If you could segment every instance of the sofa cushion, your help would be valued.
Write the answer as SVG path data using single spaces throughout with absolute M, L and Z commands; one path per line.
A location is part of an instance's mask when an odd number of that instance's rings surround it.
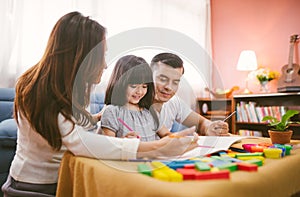
M 0 147 L 3 148 L 7 148 L 12 147 L 10 148 L 15 148 L 16 144 L 17 134 L 17 124 L 15 120 L 13 119 L 9 119 L 2 121 L 0 124 Z
M 172 132 L 176 132 L 189 128 L 185 126 L 184 125 L 179 123 L 176 121 L 175 121 L 172 126 L 171 131 Z
M 5 182 L 8 175 L 10 166 L 16 151 L 17 131 L 17 125 L 15 120 L 13 119 L 8 119 L 1 122 L 0 123 L 0 153 L 1 157 L 0 162 L 0 187 Z M 4 194 L 0 192 L 0 197 Z
M 3 136 L 11 137 L 15 137 L 16 139 L 17 135 L 17 124 L 15 120 L 16 119 L 8 119 L 6 120 L 5 120 L 1 122 L 0 123 L 0 137 Z
M 0 88 L 0 100 L 3 101 L 12 101 L 12 102 L 14 101 L 15 93 L 15 89 L 13 88 Z
M 102 93 L 92 93 L 90 97 L 90 110 L 91 114 L 95 114 L 99 112 L 100 112 L 104 105 L 104 94 Z
M 13 105 L 14 103 L 10 101 L 0 101 L 0 111 L 1 109 L 0 118 L 0 122 L 7 119 L 11 119 L 13 115 Z

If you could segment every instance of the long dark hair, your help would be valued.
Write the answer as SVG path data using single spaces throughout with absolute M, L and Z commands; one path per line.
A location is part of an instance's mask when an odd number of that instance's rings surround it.
M 151 108 L 155 96 L 155 92 L 152 71 L 149 65 L 143 58 L 132 55 L 128 55 L 120 58 L 117 62 L 114 68 L 107 87 L 105 97 L 105 104 L 109 105 L 110 104 L 121 106 L 125 105 L 127 103 L 126 92 L 127 88 L 129 84 L 147 84 L 147 92 L 144 97 L 140 100 L 138 104 L 140 108 L 145 108 L 149 110 L 154 118 L 156 123 L 158 124 L 158 118 L 153 108 Z
M 105 28 L 95 21 L 88 17 L 84 17 L 80 12 L 72 12 L 65 15 L 58 20 L 51 33 L 43 56 L 39 62 L 28 70 L 19 78 L 16 86 L 15 109 L 14 115 L 18 123 L 18 114 L 27 119 L 31 127 L 44 137 L 55 150 L 61 149 L 62 142 L 57 119 L 60 112 L 65 118 L 73 123 L 73 127 L 77 124 L 85 126 L 93 122 L 91 114 L 85 110 L 90 100 L 90 93 L 92 86 L 98 79 L 105 66 L 104 54 L 105 46 Z

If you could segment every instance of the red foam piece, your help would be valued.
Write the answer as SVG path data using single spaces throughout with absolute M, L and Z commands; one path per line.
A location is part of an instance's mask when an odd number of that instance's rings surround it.
M 198 172 L 196 175 L 195 179 L 200 180 L 217 179 L 229 179 L 230 177 L 230 171 L 228 170 L 220 170 L 222 171 L 210 172 Z
M 186 164 L 185 166 L 184 164 L 184 169 L 194 169 L 195 168 L 195 164 Z
M 255 146 L 258 144 L 243 144 L 242 146 L 244 149 L 245 150 L 249 152 L 251 152 L 251 146 Z
M 249 171 L 256 171 L 258 170 L 258 166 L 257 165 L 248 163 L 240 162 L 241 163 L 237 163 L 238 169 L 238 170 Z
M 176 171 L 183 175 L 183 179 L 186 180 L 194 180 L 196 175 L 196 174 L 199 172 L 194 169 L 187 169 L 183 168 L 179 168 L 177 169 L 176 170 Z

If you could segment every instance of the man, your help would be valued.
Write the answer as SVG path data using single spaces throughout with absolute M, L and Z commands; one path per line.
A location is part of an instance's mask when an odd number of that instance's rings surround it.
M 162 53 L 157 55 L 152 59 L 151 64 L 155 85 L 155 97 L 154 106 L 155 110 L 159 113 L 159 118 L 162 123 L 170 130 L 172 126 L 175 121 L 176 121 L 188 127 L 197 126 L 197 131 L 199 135 L 228 135 L 228 123 L 221 121 L 211 121 L 205 118 L 199 114 L 195 112 L 188 106 L 177 96 L 175 94 L 178 89 L 180 80 L 184 72 L 183 62 L 180 57 L 174 54 L 170 53 Z

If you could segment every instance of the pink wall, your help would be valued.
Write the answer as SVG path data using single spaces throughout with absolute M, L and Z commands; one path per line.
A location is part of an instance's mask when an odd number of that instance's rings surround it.
M 218 84 L 219 79 L 216 74 L 217 72 L 221 73 L 223 83 L 225 88 L 230 88 L 235 85 L 239 85 L 241 88 L 245 87 L 245 82 L 246 72 L 236 71 L 236 66 L 240 52 L 246 49 L 255 50 L 259 66 L 266 66 L 281 72 L 281 67 L 288 63 L 290 35 L 295 34 L 300 34 L 300 0 L 211 0 L 212 30 L 213 57 L 215 68 L 213 76 L 214 84 Z M 255 78 L 249 82 L 249 88 L 255 92 L 259 92 L 259 84 Z M 276 92 L 277 81 L 273 80 L 270 85 L 273 92 Z M 296 44 L 294 59 L 299 64 L 298 55 L 298 44 Z

